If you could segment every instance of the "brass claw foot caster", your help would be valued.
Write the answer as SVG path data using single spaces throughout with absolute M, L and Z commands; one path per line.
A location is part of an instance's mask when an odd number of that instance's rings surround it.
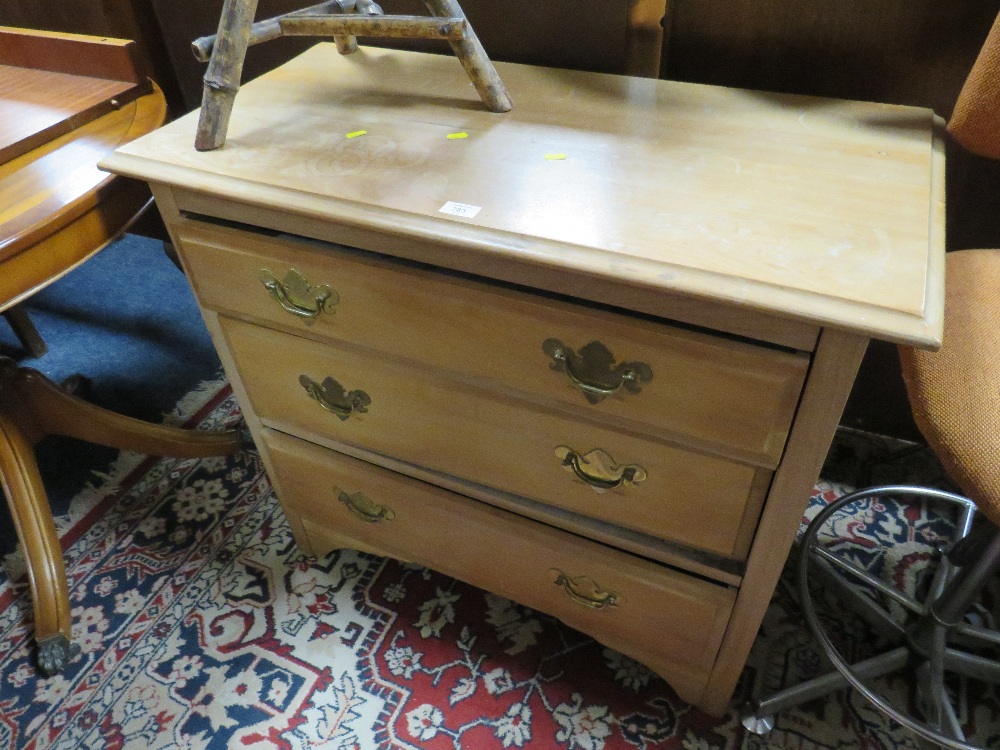
M 46 676 L 53 676 L 62 672 L 71 660 L 75 658 L 80 652 L 80 646 L 71 642 L 63 634 L 57 634 L 38 642 L 38 668 Z

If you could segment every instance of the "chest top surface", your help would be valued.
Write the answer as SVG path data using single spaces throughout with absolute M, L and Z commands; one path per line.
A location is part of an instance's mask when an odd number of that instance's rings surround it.
M 368 48 L 344 58 L 327 42 L 241 88 L 223 149 L 199 153 L 193 148 L 197 111 L 119 149 L 101 164 L 107 170 L 307 216 L 450 243 L 457 253 L 485 253 L 579 272 L 843 328 L 895 341 L 934 346 L 940 338 L 943 285 L 943 147 L 934 115 L 926 109 L 796 96 L 509 64 L 496 65 L 515 103 L 506 115 L 486 112 L 454 57 Z M 474 215 L 458 216 L 440 211 L 449 202 L 478 207 Z

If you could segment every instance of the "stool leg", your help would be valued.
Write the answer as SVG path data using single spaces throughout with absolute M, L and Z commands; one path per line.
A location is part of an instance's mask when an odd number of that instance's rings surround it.
M 983 587 L 1000 569 L 1000 530 L 991 525 L 985 532 L 967 538 L 967 542 L 977 547 L 975 557 L 964 562 L 934 601 L 928 603 L 928 614 L 909 631 L 910 644 L 927 660 L 918 673 L 931 723 L 949 736 L 960 741 L 965 739 L 944 686 L 944 672 L 948 666 L 950 651 L 947 647 L 947 634 L 950 628 L 959 624 L 978 597 Z M 961 661 L 950 666 L 963 666 Z M 970 657 L 966 661 L 973 661 L 976 657 Z
M 482 100 L 490 111 L 500 113 L 510 111 L 513 105 L 507 90 L 481 44 L 471 25 L 467 22 L 465 35 L 462 40 L 450 42 L 452 49 L 463 65 L 467 74 L 477 90 Z M 433 16 L 443 17 L 466 18 L 457 0 L 423 0 Z
M 928 605 L 930 615 L 919 622 L 909 633 L 910 640 L 919 652 L 928 654 L 932 652 L 937 630 L 959 624 L 978 597 L 985 584 L 1000 570 L 1000 529 L 991 525 L 979 539 L 980 554 L 957 571 L 940 596 Z
M 334 37 L 336 48 L 339 54 L 344 55 L 352 54 L 358 50 L 357 38 L 352 35 L 343 36 L 339 35 Z M 353 12 L 359 12 L 358 4 L 355 1 Z M 381 8 L 378 8 L 379 13 L 381 13 Z
M 342 55 L 352 54 L 358 50 L 358 44 L 355 36 L 341 36 L 339 35 L 334 37 L 337 51 Z
M 195 148 L 201 151 L 217 149 L 224 144 L 233 105 L 240 85 L 241 75 L 258 0 L 225 0 L 220 19 L 216 41 L 204 79 L 204 89 L 199 122 L 196 135 Z
M 4 409 L 0 409 L 0 479 L 27 562 L 28 576 L 34 608 L 34 624 L 40 670 L 47 675 L 58 674 L 79 651 L 79 647 L 71 643 L 72 632 L 67 580 L 58 537 L 34 456 L 31 443 L 16 423 Z
M 755 701 L 749 710 L 741 716 L 741 721 L 748 730 L 756 734 L 765 734 L 773 728 L 775 714 L 840 689 L 848 687 L 848 682 L 839 671 L 833 671 L 782 690 L 762 700 Z M 874 679 L 901 669 L 906 666 L 909 656 L 908 650 L 904 645 L 895 649 L 852 665 L 851 669 L 861 679 Z

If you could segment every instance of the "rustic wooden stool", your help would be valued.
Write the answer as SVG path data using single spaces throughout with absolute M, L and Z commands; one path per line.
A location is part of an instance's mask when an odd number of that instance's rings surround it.
M 255 23 L 253 22 L 258 0 L 225 0 L 217 34 L 196 39 L 191 46 L 197 59 L 209 63 L 204 79 L 204 93 L 194 148 L 202 151 L 216 149 L 224 145 L 231 111 L 239 88 L 246 51 L 249 46 L 284 36 L 333 36 L 340 54 L 349 54 L 357 50 L 356 36 L 445 39 L 449 42 L 487 108 L 494 112 L 507 112 L 513 107 L 504 85 L 456 0 L 424 0 L 432 16 L 386 15 L 373 0 L 332 0 Z

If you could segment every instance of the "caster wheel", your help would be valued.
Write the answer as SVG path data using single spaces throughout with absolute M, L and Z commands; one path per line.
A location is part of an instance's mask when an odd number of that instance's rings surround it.
M 774 728 L 775 720 L 774 715 L 759 715 L 750 705 L 741 716 L 741 722 L 746 729 L 752 733 L 758 735 L 766 735 Z

